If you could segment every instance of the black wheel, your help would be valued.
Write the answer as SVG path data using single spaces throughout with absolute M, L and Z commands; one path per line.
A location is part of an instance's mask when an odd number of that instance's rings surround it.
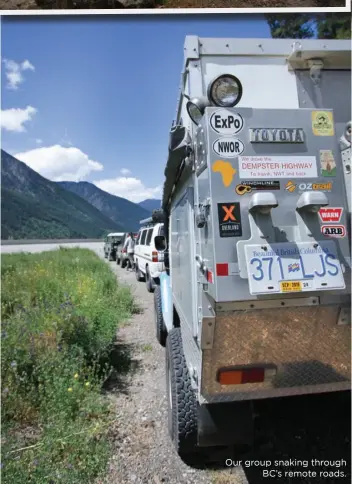
M 122 258 L 121 261 L 121 268 L 125 268 L 127 264 L 127 262 L 125 258 Z
M 170 436 L 181 459 L 186 463 L 193 464 L 198 455 L 197 440 L 197 405 L 196 396 L 191 384 L 191 380 L 184 355 L 180 328 L 173 328 L 168 335 L 166 343 L 166 371 L 167 385 L 168 407 L 168 427 Z
M 120 258 L 116 256 L 116 264 L 119 265 L 120 263 Z
M 135 265 L 135 273 L 136 279 L 139 283 L 140 282 L 144 280 L 144 276 L 141 271 L 140 271 L 138 266 L 138 262 L 136 262 Z
M 147 291 L 151 293 L 153 293 L 155 288 L 154 285 L 153 281 L 150 275 L 148 267 L 146 267 L 146 273 L 145 278 Z
M 163 319 L 162 310 L 161 294 L 161 290 L 160 286 L 156 286 L 154 294 L 154 308 L 156 328 L 156 335 L 157 339 L 161 346 L 165 347 L 166 343 L 167 335 L 167 330 Z

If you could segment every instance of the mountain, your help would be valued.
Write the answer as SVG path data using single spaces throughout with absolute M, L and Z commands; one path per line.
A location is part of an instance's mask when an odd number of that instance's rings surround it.
M 7 153 L 1 149 L 1 219 L 2 239 L 12 238 L 17 239 L 82 238 L 100 238 L 106 233 L 112 231 L 124 231 L 123 227 L 106 216 L 79 196 L 48 180 L 37 173 L 25 164 Z
M 147 199 L 137 204 L 146 210 L 151 213 L 153 210 L 160 209 L 161 204 L 161 200 L 153 199 Z
M 139 221 L 150 216 L 150 212 L 141 207 L 137 204 L 125 199 L 108 193 L 100 189 L 93 184 L 88 182 L 57 182 L 59 186 L 80 196 L 95 207 L 112 220 L 123 225 L 125 227 L 125 231 L 137 231 L 140 226 Z

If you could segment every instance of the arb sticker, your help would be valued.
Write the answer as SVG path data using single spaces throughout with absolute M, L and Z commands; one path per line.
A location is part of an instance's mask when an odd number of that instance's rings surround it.
M 334 136 L 334 129 L 333 116 L 332 112 L 324 111 L 312 111 L 312 130 L 314 135 L 319 136 Z
M 241 154 L 244 150 L 244 145 L 240 139 L 234 138 L 221 138 L 214 141 L 213 146 L 213 150 L 217 155 L 222 156 L 228 158 L 233 158 Z
M 244 195 L 245 193 L 249 193 L 253 191 L 266 190 L 280 190 L 280 182 L 278 181 L 244 181 L 237 185 L 235 190 L 238 195 Z
M 220 237 L 241 237 L 242 235 L 241 217 L 240 210 L 240 203 L 232 202 L 227 203 L 218 203 L 219 230 Z
M 321 227 L 321 231 L 324 236 L 339 238 L 341 238 L 345 237 L 346 233 L 345 226 L 341 225 L 322 225 Z
M 339 223 L 341 219 L 343 210 L 343 208 L 339 207 L 332 207 L 334 208 L 328 207 L 323 207 L 325 208 L 320 208 L 319 213 L 320 218 L 323 223 Z
M 213 130 L 217 133 L 224 135 L 233 135 L 238 133 L 242 130 L 244 122 L 242 116 L 238 114 L 232 112 L 226 109 L 219 109 L 212 114 L 210 118 L 210 125 Z
M 234 169 L 231 163 L 222 160 L 218 160 L 213 163 L 212 167 L 212 171 L 214 172 L 218 172 L 221 174 L 222 178 L 223 185 L 226 187 L 230 186 L 233 180 L 233 178 L 236 173 L 236 169 Z
M 320 159 L 321 171 L 321 175 L 325 177 L 332 177 L 336 176 L 336 164 L 332 151 L 328 150 L 320 150 Z

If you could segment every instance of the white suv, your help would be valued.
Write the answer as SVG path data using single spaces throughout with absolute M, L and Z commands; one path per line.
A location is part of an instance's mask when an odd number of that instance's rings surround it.
M 140 228 L 136 241 L 134 254 L 136 278 L 139 281 L 145 280 L 147 289 L 149 292 L 153 292 L 156 286 L 159 282 L 160 273 L 164 271 L 164 254 L 156 250 L 154 243 L 155 236 L 160 235 L 165 235 L 163 230 L 164 226 L 163 222 Z

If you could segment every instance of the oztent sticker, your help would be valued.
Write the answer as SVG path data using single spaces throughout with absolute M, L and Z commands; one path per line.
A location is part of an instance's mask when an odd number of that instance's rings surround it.
M 280 182 L 278 181 L 242 181 L 241 183 L 237 185 L 235 190 L 238 195 L 243 195 L 247 193 L 249 193 L 253 191 L 268 190 L 280 190 Z
M 242 116 L 226 109 L 219 109 L 213 113 L 210 117 L 210 126 L 216 133 L 224 135 L 234 135 L 240 132 L 243 128 L 244 122 Z
M 317 171 L 317 166 L 316 157 L 312 156 L 238 156 L 239 166 L 239 172 L 240 178 L 246 179 L 257 178 L 266 179 L 289 178 L 314 178 L 318 176 Z
M 214 172 L 218 172 L 221 174 L 223 185 L 228 188 L 231 184 L 236 173 L 236 169 L 234 169 L 231 163 L 232 162 L 227 162 L 222 160 L 218 160 L 213 163 L 212 167 L 212 171 Z
M 312 131 L 315 136 L 334 136 L 334 125 L 333 116 L 332 112 L 326 111 L 312 111 Z
M 213 150 L 217 155 L 222 156 L 226 158 L 233 158 L 243 153 L 244 149 L 244 145 L 242 141 L 236 138 L 228 137 L 229 138 L 220 138 L 214 141 L 213 146 Z
M 335 177 L 336 175 L 336 163 L 333 154 L 331 150 L 320 150 L 320 157 L 321 175 L 325 177 Z
M 320 218 L 323 223 L 339 223 L 341 219 L 342 215 L 343 209 L 342 207 L 324 207 L 320 209 L 318 213 Z
M 232 202 L 227 203 L 218 203 L 219 233 L 221 238 L 228 237 L 241 237 L 242 235 L 241 215 L 240 210 L 240 203 Z
M 288 181 L 285 186 L 285 190 L 291 193 L 295 192 L 296 190 L 301 191 L 331 191 L 333 186 L 333 182 L 321 183 L 296 183 L 292 181 Z
M 339 238 L 344 238 L 346 234 L 346 230 L 344 225 L 322 225 L 321 228 L 321 233 L 325 236 Z

